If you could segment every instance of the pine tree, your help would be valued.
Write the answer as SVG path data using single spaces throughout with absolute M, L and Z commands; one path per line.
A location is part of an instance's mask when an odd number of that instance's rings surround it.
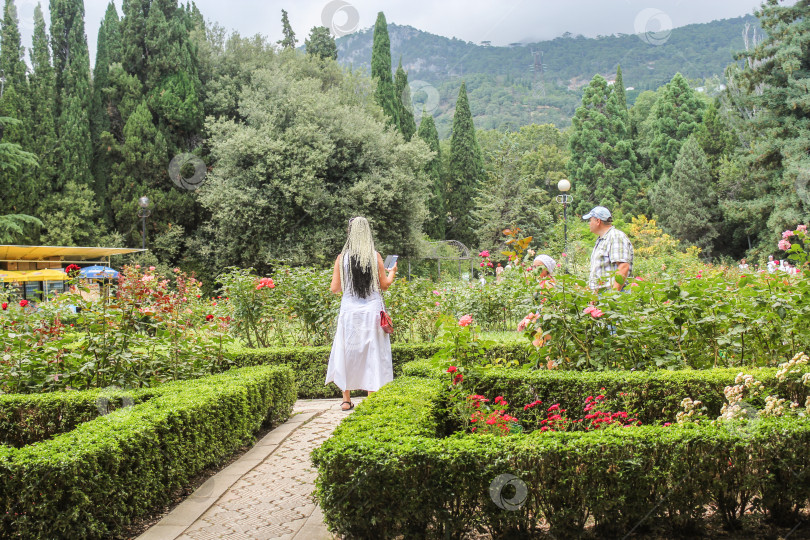
M 93 153 L 90 132 L 89 112 L 91 95 L 89 55 L 84 27 L 84 9 L 83 0 L 51 0 L 50 6 L 51 16 L 51 41 L 53 49 L 53 63 L 56 76 L 57 117 L 56 130 L 58 141 L 57 151 L 58 183 L 59 190 L 70 179 L 89 186 L 92 182 L 91 166 Z
M 426 172 L 432 183 L 431 195 L 428 200 L 428 217 L 424 229 L 430 238 L 438 240 L 445 240 L 446 211 L 445 206 L 445 188 L 441 165 L 442 160 L 438 133 L 432 116 L 424 109 L 417 134 L 428 146 L 436 154 L 426 166 Z
M 719 212 L 716 195 L 711 185 L 711 172 L 706 156 L 694 136 L 690 136 L 682 146 L 671 174 L 662 178 L 652 193 L 653 204 L 663 229 L 677 238 L 701 247 L 706 255 L 712 252 L 712 243 L 717 234 Z
M 24 95 L 26 84 L 26 67 L 23 59 L 24 49 L 21 45 L 21 41 L 17 11 L 14 0 L 6 0 L 3 13 L 2 30 L 0 34 L 0 67 L 3 71 L 5 79 L 5 87 L 14 86 L 20 95 Z
M 337 60 L 338 51 L 335 41 L 328 28 L 321 26 L 313 27 L 308 38 L 305 41 L 305 47 L 307 54 L 315 56 L 324 59 L 330 59 Z
M 650 161 L 649 177 L 653 183 L 657 182 L 662 176 L 671 172 L 681 147 L 685 140 L 698 129 L 703 115 L 704 105 L 702 101 L 689 86 L 687 80 L 678 72 L 670 82 L 665 85 L 648 118 L 650 122 L 649 145 L 647 151 Z
M 416 131 L 416 126 L 414 118 L 413 109 L 407 75 L 402 66 L 401 57 L 399 63 L 395 76 L 394 90 L 396 99 L 395 103 L 397 107 L 397 113 L 400 123 L 400 131 L 407 142 L 413 135 Z
M 126 72 L 138 78 L 141 83 L 146 83 L 146 62 L 148 57 L 146 43 L 146 22 L 150 4 L 150 0 L 125 0 L 122 7 L 123 15 L 120 26 L 121 38 L 121 63 Z
M 722 160 L 732 154 L 737 142 L 731 126 L 721 115 L 716 102 L 712 102 L 705 110 L 700 126 L 695 134 L 698 142 L 705 153 L 712 173 L 712 178 L 715 183 L 718 178 L 718 170 Z
M 447 179 L 446 207 L 450 218 L 445 237 L 457 240 L 471 248 L 475 242 L 474 221 L 472 216 L 473 200 L 484 177 L 482 154 L 476 139 L 475 130 L 467 96 L 466 83 L 462 82 L 459 92 L 454 115 L 451 139 L 451 149 Z
M 55 76 L 51 62 L 51 55 L 43 12 L 39 4 L 34 11 L 33 47 L 30 54 L 32 70 L 29 79 L 29 87 L 31 110 L 31 121 L 28 129 L 31 135 L 31 151 L 38 156 L 40 165 L 36 173 L 38 190 L 45 192 L 51 192 L 57 190 L 56 165 L 57 157 L 55 152 L 57 145 L 55 118 L 56 110 Z
M 581 105 L 577 110 L 573 119 L 569 142 L 571 157 L 567 167 L 574 189 L 573 193 L 577 211 L 584 213 L 595 205 L 605 206 L 614 211 L 620 208 L 632 213 L 638 204 L 638 187 L 636 179 L 636 159 L 629 130 L 629 117 L 626 108 L 622 106 L 620 95 L 613 91 L 601 75 L 595 75 L 585 90 Z
M 373 39 L 371 66 L 371 75 L 376 84 L 374 96 L 376 102 L 382 109 L 391 125 L 399 128 L 399 118 L 397 113 L 398 109 L 395 100 L 391 63 L 390 44 L 386 20 L 383 12 L 379 12 L 375 25 Z
M 283 49 L 295 49 L 296 43 L 295 35 L 293 31 L 289 22 L 287 10 L 282 9 L 282 27 L 283 39 L 276 42 L 279 43 Z

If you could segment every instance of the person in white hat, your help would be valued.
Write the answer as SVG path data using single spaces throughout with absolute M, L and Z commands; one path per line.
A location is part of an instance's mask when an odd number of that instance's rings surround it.
M 610 287 L 619 292 L 623 289 L 632 273 L 633 261 L 633 247 L 626 234 L 614 227 L 611 213 L 606 207 L 596 206 L 589 213 L 583 216 L 583 220 L 588 220 L 590 231 L 598 236 L 596 243 L 592 251 L 590 263 L 589 286 L 592 290 L 603 291 Z M 617 273 L 625 279 L 620 283 L 614 278 Z
M 532 266 L 536 268 L 543 268 L 538 277 L 544 278 L 551 277 L 556 269 L 556 261 L 552 258 L 545 254 L 541 254 L 536 257 L 533 261 Z

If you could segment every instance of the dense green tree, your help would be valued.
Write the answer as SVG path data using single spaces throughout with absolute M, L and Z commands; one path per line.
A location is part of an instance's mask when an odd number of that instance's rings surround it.
M 678 72 L 665 86 L 645 122 L 649 122 L 648 140 L 639 143 L 646 146 L 646 153 L 650 161 L 649 178 L 655 184 L 662 176 L 671 172 L 682 145 L 690 135 L 696 132 L 700 125 L 704 110 L 704 102 L 689 85 L 687 80 Z
M 528 138 L 539 133 L 504 132 L 494 131 L 479 133 L 487 175 L 475 200 L 474 215 L 478 245 L 483 248 L 496 249 L 505 248 L 502 231 L 507 228 L 519 227 L 525 236 L 534 236 L 537 245 L 549 240 L 552 229 L 552 216 L 549 210 L 550 202 L 545 186 L 539 186 L 531 175 L 524 174 L 526 167 L 525 156 L 532 151 L 536 151 L 540 143 L 530 144 Z
M 330 264 L 345 241 L 346 223 L 351 216 L 364 215 L 373 223 L 378 251 L 415 254 L 420 237 L 430 185 L 423 169 L 430 155 L 427 145 L 417 138 L 408 143 L 378 120 L 379 109 L 360 91 L 367 83 L 342 72 L 338 64 L 328 63 L 313 71 L 311 59 L 301 55 L 281 55 L 277 66 L 250 71 L 250 83 L 240 91 L 240 119 L 208 119 L 207 124 L 215 166 L 205 184 L 198 191 L 204 207 L 210 212 L 211 220 L 194 240 L 200 257 L 219 267 L 230 265 L 252 266 L 260 271 L 277 262 Z
M 38 166 L 36 155 L 26 151 L 16 142 L 8 142 L 4 140 L 4 133 L 7 127 L 17 127 L 22 123 L 15 118 L 0 116 L 0 201 L 6 211 L 11 211 L 15 214 L 22 214 L 29 213 L 35 202 L 26 198 L 28 191 L 22 181 L 25 176 L 25 172 Z
M 576 209 L 583 214 L 596 205 L 603 205 L 615 211 L 620 208 L 633 213 L 638 203 L 638 190 L 636 178 L 636 159 L 629 131 L 629 116 L 618 95 L 611 88 L 603 77 L 597 74 L 591 81 L 584 93 L 582 102 L 573 119 L 569 142 L 571 158 L 568 162 L 569 177 L 572 183 Z
M 473 201 L 484 178 L 483 162 L 480 148 L 476 139 L 475 129 L 469 105 L 465 82 L 462 82 L 456 103 L 451 140 L 451 147 L 447 172 L 447 180 L 446 209 L 449 215 L 446 231 L 446 238 L 457 240 L 472 248 L 476 243 L 475 225 L 472 213 L 474 205 Z
M 762 240 L 769 245 L 780 231 L 793 228 L 798 223 L 805 223 L 810 217 L 810 102 L 807 85 L 810 68 L 810 49 L 807 45 L 810 38 L 810 2 L 801 1 L 788 5 L 781 5 L 774 0 L 767 0 L 757 14 L 767 37 L 746 56 L 749 67 L 745 75 L 746 88 L 755 111 L 752 121 L 753 137 L 746 163 L 755 179 L 767 187 L 765 198 L 772 206 Z
M 712 173 L 712 179 L 716 184 L 719 174 L 718 170 L 722 160 L 730 156 L 738 142 L 730 124 L 726 121 L 717 107 L 717 103 L 713 101 L 705 109 L 701 123 L 695 134 L 698 142 L 705 153 Z
M 163 196 L 168 158 L 168 148 L 164 137 L 154 124 L 151 113 L 146 103 L 142 101 L 130 115 L 123 130 L 123 142 L 119 143 L 108 134 L 102 135 L 102 143 L 109 145 L 115 159 L 111 173 L 109 195 L 112 215 L 116 229 L 124 234 L 131 243 L 136 243 L 139 239 L 137 208 L 137 198 L 147 195 L 161 211 L 155 211 L 150 220 L 150 227 L 152 231 L 161 229 L 160 225 L 181 217 L 170 213 Z
M 146 83 L 146 67 L 147 57 L 146 35 L 147 17 L 150 5 L 150 0 L 124 0 L 122 7 L 123 17 L 120 24 L 121 40 L 121 61 L 124 71 L 137 77 L 141 83 Z
M 291 27 L 289 20 L 287 11 L 283 9 L 281 10 L 282 16 L 282 29 L 283 39 L 279 40 L 277 43 L 281 45 L 282 49 L 295 49 L 296 43 L 295 35 Z
M 41 221 L 35 217 L 23 214 L 8 214 L 4 215 L 0 215 L 0 243 L 4 244 L 15 243 L 19 243 L 19 238 L 26 238 L 32 235 L 26 231 L 26 225 L 30 225 L 33 227 L 42 227 L 43 225 Z
M 88 185 L 92 185 L 92 159 L 93 155 L 90 128 L 89 114 L 91 95 L 89 55 L 84 27 L 84 6 L 82 0 L 50 0 L 51 24 L 51 42 L 53 50 L 53 62 L 56 79 L 57 114 L 56 131 L 58 139 L 57 154 L 57 186 L 60 190 L 69 179 Z
M 702 248 L 705 254 L 711 254 L 714 239 L 718 234 L 718 224 L 719 212 L 716 195 L 712 187 L 710 167 L 705 154 L 698 143 L 695 136 L 691 136 L 682 145 L 671 174 L 663 177 L 654 189 L 651 195 L 656 214 L 663 229 L 677 238 Z
M 426 172 L 431 182 L 431 192 L 427 203 L 428 217 L 424 229 L 426 234 L 432 239 L 445 240 L 445 228 L 447 217 L 445 206 L 445 181 L 442 169 L 442 159 L 438 133 L 432 116 L 423 110 L 420 124 L 417 134 L 435 154 L 426 166 Z
M 97 203 L 95 194 L 88 186 L 69 180 L 65 186 L 62 192 L 49 194 L 43 198 L 39 211 L 43 226 L 43 233 L 40 240 L 43 244 L 63 246 L 92 246 L 102 234 L 102 227 L 100 223 L 100 209 Z
M 374 95 L 376 101 L 380 106 L 391 124 L 399 129 L 400 122 L 398 114 L 398 108 L 395 97 L 392 76 L 390 41 L 386 20 L 383 12 L 379 12 L 375 24 L 372 50 L 371 69 L 372 78 L 376 84 Z
M 334 37 L 330 33 L 329 29 L 323 26 L 312 27 L 309 37 L 305 41 L 305 47 L 307 54 L 309 54 L 324 59 L 328 59 L 337 60 L 338 52 Z
M 413 112 L 413 108 L 407 74 L 402 67 L 401 58 L 395 74 L 394 83 L 395 103 L 397 107 L 397 113 L 400 123 L 400 131 L 406 140 L 410 140 L 413 135 L 416 131 L 416 126 Z

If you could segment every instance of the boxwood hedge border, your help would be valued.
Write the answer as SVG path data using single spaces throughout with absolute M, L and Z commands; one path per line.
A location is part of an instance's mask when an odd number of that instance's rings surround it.
M 334 532 L 353 538 L 405 537 L 459 538 L 473 530 L 486 531 L 497 537 L 535 536 L 544 527 L 557 538 L 579 538 L 589 517 L 593 517 L 598 537 L 665 528 L 674 534 L 697 533 L 705 526 L 705 509 L 712 506 L 730 528 L 741 527 L 743 511 L 752 509 L 788 526 L 798 523 L 798 511 L 810 498 L 810 426 L 804 418 L 765 418 L 745 424 L 731 423 L 685 427 L 663 427 L 661 420 L 672 412 L 672 405 L 685 397 L 706 399 L 711 408 L 719 408 L 713 395 L 732 382 L 739 370 L 626 372 L 530 372 L 522 370 L 491 370 L 478 378 L 470 388 L 485 395 L 500 394 L 516 404 L 529 395 L 560 395 L 559 401 L 579 399 L 605 388 L 606 393 L 634 388 L 647 404 L 648 413 L 659 425 L 591 432 L 533 433 L 504 437 L 446 434 L 443 409 L 448 384 L 437 367 L 425 362 L 406 367 L 402 376 L 363 403 L 312 456 L 318 470 L 317 495 L 328 525 Z M 527 487 L 526 499 L 514 510 L 491 492 L 512 478 L 512 474 Z M 767 386 L 778 387 L 773 368 L 749 371 Z M 432 378 L 410 376 L 424 370 L 434 373 Z
M 153 389 L 134 393 L 136 404 L 102 415 L 97 410 L 99 391 L 20 397 L 6 396 L 0 410 L 13 413 L 15 400 L 29 409 L 41 408 L 40 419 L 53 419 L 56 410 L 69 412 L 68 426 L 95 413 L 96 417 L 50 439 L 16 448 L 9 446 L 0 446 L 0 538 L 103 538 L 120 534 L 125 526 L 157 507 L 169 503 L 171 494 L 204 469 L 218 463 L 250 440 L 262 425 L 279 423 L 289 417 L 297 395 L 293 372 L 285 366 L 263 366 L 238 369 L 200 379 L 169 383 Z

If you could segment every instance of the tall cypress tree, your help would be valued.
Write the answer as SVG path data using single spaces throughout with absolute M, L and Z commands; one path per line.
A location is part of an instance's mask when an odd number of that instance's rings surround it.
M 426 221 L 424 229 L 430 238 L 441 240 L 445 239 L 446 212 L 445 207 L 445 192 L 444 179 L 441 168 L 442 160 L 438 133 L 432 116 L 424 109 L 417 134 L 435 154 L 433 158 L 426 166 L 426 171 L 432 182 L 431 194 L 428 200 L 428 209 L 429 215 Z
M 109 71 L 110 65 L 120 60 L 120 49 L 119 20 L 114 3 L 110 1 L 98 32 L 96 60 L 93 75 L 93 93 L 90 114 L 91 140 L 94 153 L 93 165 L 94 189 L 100 202 L 106 201 L 106 190 L 110 172 L 111 161 L 107 145 L 101 145 L 101 134 L 111 130 L 111 123 L 108 110 L 109 94 L 108 89 L 110 84 Z
M 399 63 L 395 76 L 394 89 L 398 115 L 400 123 L 400 130 L 406 141 L 411 139 L 416 130 L 416 126 L 412 107 L 410 91 L 406 72 L 402 68 L 401 57 Z
M 625 111 L 627 111 L 627 106 L 625 88 L 624 86 L 621 65 L 618 65 L 617 70 L 615 81 L 613 86 L 613 90 L 616 95 L 617 102 L 621 108 Z
M 446 233 L 446 237 L 460 241 L 469 247 L 473 246 L 475 239 L 474 226 L 472 213 L 473 207 L 473 200 L 484 177 L 482 153 L 477 141 L 466 89 L 466 83 L 462 82 L 458 95 L 454 116 L 451 139 L 451 149 L 447 179 L 446 207 L 450 217 Z
M 33 40 L 30 58 L 31 58 L 32 72 L 29 77 L 30 85 L 31 121 L 28 127 L 32 139 L 31 151 L 38 156 L 40 165 L 37 171 L 37 183 L 43 191 L 56 190 L 56 165 L 57 157 L 55 151 L 57 143 L 55 120 L 56 109 L 55 76 L 51 61 L 51 55 L 43 12 L 39 3 L 34 10 L 34 23 Z
M 296 43 L 295 35 L 293 31 L 289 22 L 287 10 L 282 9 L 282 27 L 283 39 L 276 42 L 279 43 L 283 49 L 295 49 Z
M 53 49 L 53 63 L 56 75 L 57 119 L 56 130 L 58 138 L 58 184 L 60 188 L 70 179 L 89 186 L 92 182 L 92 148 L 89 115 L 91 95 L 89 56 L 84 25 L 84 7 L 83 0 L 50 0 L 51 22 L 51 41 Z
M 126 72 L 137 77 L 141 83 L 146 83 L 146 63 L 147 59 L 146 34 L 146 22 L 150 4 L 150 0 L 124 0 L 122 7 L 123 15 L 120 26 L 121 36 L 121 63 Z
M 383 12 L 379 12 L 376 20 L 373 37 L 371 68 L 372 79 L 376 82 L 374 97 L 383 110 L 390 123 L 398 129 L 400 124 L 397 106 L 395 100 L 392 72 L 390 46 L 390 39 L 388 34 L 387 23 Z

